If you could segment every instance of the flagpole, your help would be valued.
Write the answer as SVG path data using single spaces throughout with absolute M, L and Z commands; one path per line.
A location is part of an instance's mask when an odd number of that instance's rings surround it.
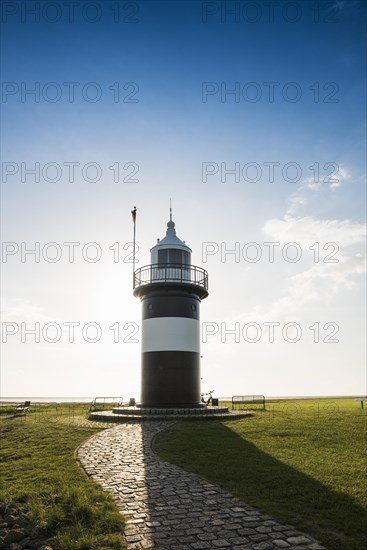
M 135 280 L 135 273 L 136 253 L 136 210 L 137 210 L 135 205 L 134 208 L 131 212 L 133 221 L 133 286 L 134 288 Z

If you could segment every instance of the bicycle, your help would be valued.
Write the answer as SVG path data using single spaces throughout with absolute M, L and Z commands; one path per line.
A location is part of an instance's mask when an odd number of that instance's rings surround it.
M 213 390 L 211 391 L 206 393 L 202 393 L 201 396 L 201 402 L 207 405 L 211 404 L 213 399 L 212 394 L 213 394 L 215 390 Z M 209 396 L 206 400 L 205 396 Z

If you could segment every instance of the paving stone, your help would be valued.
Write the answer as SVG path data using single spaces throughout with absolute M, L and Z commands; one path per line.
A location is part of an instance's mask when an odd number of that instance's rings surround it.
M 256 531 L 263 534 L 266 533 L 270 533 L 272 532 L 272 528 L 268 526 L 261 525 L 258 527 L 256 527 Z
M 256 534 L 256 533 L 255 529 L 251 528 L 249 528 L 245 527 L 238 530 L 238 534 L 242 536 L 243 535 L 251 535 Z
M 268 533 L 269 538 L 272 539 L 278 539 L 285 540 L 286 537 L 284 535 L 284 538 L 282 532 L 276 531 L 278 532 L 274 532 Z
M 226 529 L 232 531 L 236 530 L 241 529 L 242 525 L 239 523 L 234 523 L 236 524 L 228 525 L 227 524 Z
M 287 538 L 290 537 L 294 537 L 298 536 L 298 533 L 293 529 L 291 530 L 289 530 L 285 531 L 285 534 Z
M 201 533 L 196 536 L 202 541 L 211 541 L 215 539 L 217 537 L 212 533 Z
M 263 543 L 257 544 L 254 547 L 253 545 L 253 550 L 271 550 L 274 548 L 272 544 L 265 542 L 261 542 Z
M 214 550 L 218 549 L 245 550 L 275 550 L 283 548 L 309 550 L 325 550 L 318 542 L 295 530 L 293 526 L 279 524 L 269 516 L 235 498 L 223 489 L 177 467 L 161 461 L 152 451 L 152 441 L 157 433 L 173 425 L 175 421 L 158 421 L 126 423 L 106 429 L 96 434 L 79 447 L 77 456 L 86 473 L 101 485 L 104 490 L 112 495 L 120 511 L 127 519 L 124 533 L 128 550 Z
M 311 542 L 311 541 L 308 537 L 302 536 L 293 536 L 295 537 L 291 537 L 287 538 L 287 542 L 292 545 L 292 544 L 297 546 L 298 545 L 307 544 Z
M 249 541 L 247 538 L 243 537 L 232 537 L 234 538 L 230 538 L 229 541 L 232 544 L 230 545 L 237 546 L 242 545 L 249 542 Z
M 242 522 L 248 527 L 255 527 L 259 526 L 259 521 L 254 521 L 254 518 L 252 517 L 246 517 L 246 516 L 242 518 Z
M 253 542 L 254 541 L 258 542 L 268 540 L 269 537 L 265 534 L 258 534 L 254 535 L 250 535 L 249 539 L 250 538 Z
M 179 537 L 179 539 L 178 540 L 183 543 L 189 543 L 196 542 L 197 539 L 193 536 L 186 536 L 184 537 Z
M 142 536 L 140 535 L 126 535 L 126 540 L 130 543 L 138 542 L 142 540 Z
M 188 535 L 194 535 L 201 534 L 202 532 L 202 530 L 198 528 L 190 528 L 192 529 L 188 529 L 187 532 Z

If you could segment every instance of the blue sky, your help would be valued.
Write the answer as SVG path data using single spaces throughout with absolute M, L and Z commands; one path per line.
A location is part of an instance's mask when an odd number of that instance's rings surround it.
M 140 266 L 149 263 L 149 249 L 164 233 L 171 196 L 178 233 L 193 248 L 193 262 L 209 270 L 210 295 L 202 306 L 202 322 L 219 329 L 203 343 L 203 387 L 227 396 L 236 391 L 274 395 L 360 394 L 365 392 L 364 324 L 365 138 L 365 1 L 319 2 L 319 20 L 314 13 L 314 2 L 295 2 L 297 13 L 286 1 L 276 5 L 272 22 L 266 2 L 105 2 L 77 2 L 74 22 L 61 1 L 57 13 L 40 8 L 38 20 L 25 11 L 35 2 L 9 2 L 2 14 L 2 239 L 20 249 L 18 253 L 3 257 L 2 318 L 20 329 L 3 342 L 2 395 L 94 395 L 121 388 L 119 393 L 139 396 L 140 342 L 112 343 L 110 325 L 140 324 L 140 306 L 131 293 L 131 263 L 127 262 L 132 232 L 130 209 L 138 205 L 137 234 Z M 21 326 L 66 322 L 97 323 L 104 329 L 100 342 L 87 344 L 79 334 L 71 344 L 64 333 L 59 342 L 21 340 Z M 270 345 L 263 322 L 296 323 L 302 328 L 302 339 L 292 344 L 280 336 Z M 20 250 L 39 242 L 41 248 L 53 241 L 62 249 L 62 257 L 56 263 L 28 256 L 22 263 Z M 259 343 L 251 343 L 223 334 L 223 329 L 248 323 L 258 322 L 264 331 Z M 241 251 L 248 242 L 257 242 L 263 254 L 259 263 L 219 253 L 238 245 Z M 315 343 L 310 326 L 319 323 L 321 330 L 328 321 L 338 326 L 339 343 Z M 102 251 L 101 261 L 88 263 L 80 252 L 88 242 L 96 242 Z M 284 261 L 281 251 L 291 241 L 303 251 L 299 262 Z M 64 242 L 79 242 L 74 263 L 68 261 Z M 267 260 L 265 242 L 279 243 L 273 264 Z M 33 166 L 40 163 L 40 182 L 24 170 Z M 207 243 L 216 243 L 219 252 L 203 258 Z M 244 181 L 243 170 L 250 163 L 249 180 L 260 169 L 258 181 Z M 100 180 L 93 182 L 95 167 L 83 174 L 83 168 L 90 163 L 100 169 Z M 323 261 L 333 248 L 322 248 L 332 242 L 338 262 Z M 120 262 L 114 262 L 111 245 L 120 242 Z M 220 170 L 239 168 L 239 181 Z M 268 163 L 275 163 L 274 181 L 268 181 Z M 202 181 L 206 163 L 217 171 Z M 39 100 L 21 90 L 40 88 Z M 316 262 L 312 245 L 319 243 L 321 261 Z M 69 180 L 69 163 L 75 163 L 75 181 Z M 110 166 L 121 166 L 118 183 Z M 70 82 L 74 83 L 75 101 L 69 101 Z M 120 21 L 114 22 L 112 9 L 120 8 Z M 55 162 L 61 171 L 59 181 L 51 181 L 55 174 Z M 235 89 L 241 92 L 236 96 L 220 92 Z M 274 100 L 269 100 L 269 86 L 274 86 Z M 225 8 L 237 10 L 237 15 L 226 15 Z M 98 102 L 91 101 L 96 91 L 102 93 Z M 113 101 L 119 85 L 119 102 Z M 321 180 L 314 181 L 317 166 Z M 334 181 L 326 177 L 334 170 Z M 205 95 L 207 88 L 217 92 Z

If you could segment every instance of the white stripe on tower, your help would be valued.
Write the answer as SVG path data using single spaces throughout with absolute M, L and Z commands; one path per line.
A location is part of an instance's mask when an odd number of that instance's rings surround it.
M 142 352 L 171 351 L 177 351 L 200 352 L 200 331 L 199 320 L 185 317 L 155 317 L 148 319 L 144 319 L 142 323 Z

